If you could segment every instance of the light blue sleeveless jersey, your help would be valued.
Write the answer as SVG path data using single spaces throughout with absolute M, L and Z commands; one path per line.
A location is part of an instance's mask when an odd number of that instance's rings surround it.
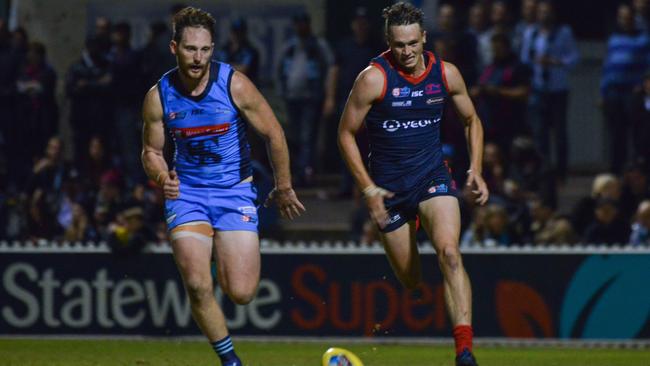
M 157 84 L 164 114 L 163 120 L 169 143 L 173 149 L 169 164 L 178 174 L 181 183 L 193 187 L 229 188 L 252 175 L 250 156 L 250 148 L 246 138 L 246 125 L 232 99 L 230 91 L 230 84 L 234 70 L 227 64 L 213 61 L 210 66 L 210 79 L 204 92 L 198 96 L 192 96 L 183 89 L 178 77 L 178 67 L 164 74 Z

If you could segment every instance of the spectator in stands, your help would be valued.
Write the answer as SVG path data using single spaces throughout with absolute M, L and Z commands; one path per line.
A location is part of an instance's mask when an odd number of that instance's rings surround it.
M 568 244 L 577 242 L 577 236 L 574 231 L 569 220 L 565 217 L 559 216 L 553 209 L 550 202 L 546 202 L 538 197 L 533 197 L 529 202 L 530 214 L 532 219 L 531 228 L 533 242 L 536 244 Z
M 66 91 L 71 101 L 70 112 L 70 125 L 72 129 L 75 156 L 83 161 L 88 150 L 88 143 L 91 137 L 96 135 L 101 137 L 103 141 L 110 141 L 111 131 L 113 127 L 113 110 L 111 89 L 112 81 L 108 60 L 102 52 L 98 38 L 88 38 L 80 59 L 69 68 L 66 80 Z
M 294 36 L 286 42 L 280 54 L 278 65 L 278 78 L 283 99 L 285 100 L 288 120 L 287 137 L 294 159 L 293 175 L 298 186 L 312 183 L 315 156 L 313 146 L 316 141 L 326 86 L 331 75 L 331 68 L 333 64 L 333 55 L 325 40 L 312 34 L 310 17 L 306 12 L 293 17 Z
M 26 30 L 22 27 L 18 27 L 11 32 L 11 45 L 12 51 L 18 59 L 19 63 L 25 62 L 27 54 L 29 43 L 29 36 Z
M 481 62 L 481 69 L 486 68 L 494 62 L 493 58 L 494 56 L 493 37 L 498 34 L 505 35 L 508 39 L 509 49 L 514 37 L 514 33 L 511 27 L 510 11 L 509 10 L 507 4 L 504 0 L 497 0 L 491 4 L 490 13 L 490 18 L 491 26 L 478 41 L 478 49 Z
M 637 137 L 637 132 L 632 120 L 632 103 L 634 90 L 642 84 L 643 73 L 650 68 L 650 34 L 641 32 L 635 28 L 632 9 L 628 4 L 623 4 L 618 7 L 616 31 L 609 37 L 607 53 L 605 58 L 600 88 L 609 146 L 609 169 L 614 173 L 620 173 L 624 163 L 628 158 L 628 149 L 631 141 L 637 142 L 634 146 L 635 156 L 642 145 L 647 145 L 647 141 L 641 142 L 637 138 L 631 139 L 630 134 Z
M 95 241 L 99 240 L 98 236 L 87 215 L 85 210 L 82 205 L 75 203 L 72 206 L 72 218 L 69 225 L 64 228 L 64 232 L 63 239 L 66 241 L 75 242 L 79 241 L 82 242 Z
M 64 183 L 72 171 L 71 166 L 64 161 L 62 151 L 62 140 L 58 137 L 52 137 L 48 141 L 44 156 L 36 162 L 33 168 L 31 177 L 26 190 L 30 197 L 29 206 L 29 234 L 39 238 L 52 238 L 61 233 L 61 229 L 54 217 L 56 217 L 59 210 L 59 206 Z
M 648 172 L 645 167 L 644 162 L 631 162 L 625 166 L 622 181 L 620 204 L 620 211 L 622 219 L 629 223 L 642 200 L 650 199 L 650 190 L 648 178 Z
M 107 242 L 113 254 L 119 257 L 125 258 L 140 254 L 148 242 L 155 240 L 154 234 L 145 224 L 144 213 L 141 207 L 137 206 L 127 208 L 120 212 L 117 222 L 113 224 Z
M 472 220 L 468 227 L 464 230 L 460 240 L 461 247 L 464 247 L 477 245 L 481 245 L 483 240 L 485 230 L 485 226 L 486 206 L 478 206 L 477 204 L 471 212 L 471 216 Z
M 486 4 L 482 2 L 476 2 L 469 8 L 468 15 L 468 33 L 472 34 L 477 40 L 480 44 L 480 39 L 482 35 L 486 32 L 489 26 L 489 22 L 487 14 Z
M 629 224 L 622 220 L 619 214 L 618 204 L 615 200 L 601 198 L 596 203 L 594 214 L 595 220 L 588 225 L 583 235 L 583 242 L 587 243 L 606 244 L 626 244 L 630 236 Z
M 636 28 L 644 32 L 650 32 L 650 0 L 633 0 L 632 5 L 634 9 L 634 13 L 635 18 L 634 20 Z
M 532 32 L 536 25 L 537 20 L 536 17 L 537 0 L 520 0 L 521 8 L 521 16 L 520 20 L 516 23 L 514 33 L 514 48 L 518 56 L 521 54 L 521 48 L 524 37 L 527 32 Z
M 643 200 L 639 205 L 636 213 L 636 217 L 634 222 L 632 225 L 631 233 L 629 243 L 632 245 L 643 245 L 650 246 L 650 200 Z
M 246 21 L 242 18 L 236 18 L 231 24 L 228 41 L 216 52 L 214 58 L 220 61 L 231 64 L 236 70 L 246 75 L 254 84 L 258 84 L 259 66 L 259 52 L 253 46 L 248 38 L 247 27 Z
M 131 47 L 131 26 L 125 22 L 119 22 L 112 27 L 111 34 L 112 47 L 108 56 L 111 72 L 111 89 L 114 106 L 113 138 L 114 144 L 113 148 L 118 154 L 120 165 L 125 175 L 126 184 L 130 187 L 136 183 L 144 180 L 144 173 L 141 167 L 140 159 L 141 143 L 140 137 L 141 127 L 140 105 L 144 94 L 146 90 L 143 84 L 140 71 L 139 56 Z
M 650 67 L 645 74 L 641 88 L 632 96 L 631 117 L 634 128 L 635 154 L 634 158 L 641 161 L 645 161 L 645 167 L 646 171 L 650 171 L 650 144 L 647 142 L 650 141 Z
M 528 197 L 531 193 L 535 193 L 542 199 L 552 203 L 554 208 L 557 200 L 557 195 L 554 172 L 538 151 L 532 141 L 526 137 L 518 137 L 513 140 L 510 155 L 510 162 L 508 170 L 508 178 L 516 183 L 519 189 L 521 189 L 524 197 Z
M 492 196 L 503 196 L 504 192 L 504 182 L 506 178 L 507 169 L 502 149 L 496 144 L 492 142 L 486 142 L 485 144 L 483 158 L 483 171 L 484 179 Z
M 326 135 L 325 153 L 323 157 L 326 166 L 334 167 L 339 170 L 344 177 L 338 195 L 342 198 L 351 196 L 353 189 L 353 181 L 348 169 L 343 164 L 338 151 L 336 139 L 338 122 L 353 84 L 358 74 L 369 64 L 370 60 L 382 51 L 383 46 L 372 33 L 366 8 L 361 7 L 356 9 L 350 24 L 351 35 L 345 38 L 336 45 L 334 52 L 335 58 L 330 81 L 327 86 L 323 114 L 328 119 L 325 131 Z M 357 135 L 357 139 L 365 139 L 365 135 L 361 133 Z M 366 155 L 362 150 L 362 156 Z
M 508 215 L 506 209 L 499 205 L 493 204 L 489 204 L 486 209 L 483 226 L 484 231 L 482 237 L 481 244 L 486 247 L 503 246 L 508 246 L 513 244 L 520 243 L 519 239 L 512 231 L 509 225 Z
M 50 137 L 56 134 L 58 127 L 58 109 L 55 97 L 55 90 L 57 77 L 55 71 L 46 61 L 46 50 L 44 44 L 37 42 L 31 42 L 28 48 L 26 62 L 22 64 L 18 74 L 16 87 L 17 93 L 17 110 L 16 133 L 11 137 L 20 141 L 30 141 L 30 143 L 23 146 L 12 154 L 16 158 L 24 162 L 32 162 Z M 22 172 L 12 170 L 12 174 L 19 174 L 23 176 Z M 27 173 L 30 166 L 25 165 Z
M 82 180 L 82 184 L 85 190 L 96 194 L 99 189 L 101 181 L 101 177 L 108 171 L 113 168 L 110 155 L 106 150 L 105 144 L 99 136 L 94 136 L 90 139 L 87 154 L 87 159 L 81 160 L 78 164 Z
M 525 125 L 527 100 L 530 92 L 530 68 L 520 63 L 511 48 L 511 38 L 505 33 L 495 33 L 491 40 L 491 53 L 495 60 L 484 69 L 476 85 L 470 88 L 470 96 L 476 99 L 478 112 L 484 124 L 485 136 L 486 141 L 495 142 L 503 152 L 508 150 L 515 136 L 524 134 L 527 130 Z
M 110 52 L 111 46 L 111 33 L 112 23 L 107 17 L 101 16 L 95 19 L 95 27 L 94 31 L 93 36 L 96 41 L 99 52 L 105 57 Z
M 593 181 L 590 195 L 585 197 L 580 198 L 572 209 L 570 217 L 573 226 L 578 234 L 582 235 L 590 223 L 594 221 L 594 213 L 597 201 L 601 199 L 606 199 L 617 202 L 621 199 L 621 184 L 619 179 L 615 176 L 611 174 L 600 174 L 595 177 Z
M 537 26 L 532 28 L 524 35 L 521 51 L 521 60 L 533 69 L 532 93 L 529 102 L 529 119 L 536 145 L 546 160 L 551 159 L 550 148 L 550 131 L 554 132 L 555 158 L 555 169 L 560 182 L 566 181 L 568 154 L 567 127 L 567 113 L 569 88 L 568 81 L 569 71 L 577 64 L 578 58 L 577 46 L 571 29 L 568 25 L 558 24 L 554 6 L 551 0 L 540 0 L 537 7 Z
M 461 73 L 467 85 L 472 86 L 476 80 L 478 67 L 479 63 L 477 49 L 477 40 L 473 35 L 460 29 L 458 23 L 458 17 L 456 7 L 450 3 L 444 3 L 438 8 L 438 12 L 436 20 L 436 28 L 427 32 L 427 49 L 437 49 L 440 45 L 436 46 L 437 41 L 444 40 L 446 47 L 454 57 L 450 58 L 440 57 L 455 64 Z
M 171 39 L 171 35 L 165 22 L 154 22 L 150 24 L 148 41 L 140 51 L 140 64 L 142 72 L 142 76 L 145 88 L 150 88 L 157 82 L 161 75 L 175 67 L 176 63 L 175 57 L 171 53 L 169 49 L 169 44 Z
M 123 188 L 123 182 L 121 174 L 116 170 L 110 170 L 102 175 L 101 180 L 100 187 L 95 204 L 94 211 L 94 221 L 99 234 L 102 239 L 106 239 L 110 233 L 110 224 L 115 218 L 122 206 L 124 201 Z

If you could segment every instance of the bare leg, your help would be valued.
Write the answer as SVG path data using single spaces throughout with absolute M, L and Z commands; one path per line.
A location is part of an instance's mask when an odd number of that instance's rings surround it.
M 229 296 L 232 301 L 238 304 L 247 304 L 253 299 L 256 293 L 259 281 L 261 264 L 259 245 L 259 241 L 257 233 L 250 231 L 220 231 L 215 233 L 214 240 L 215 255 L 217 263 L 217 267 L 219 283 L 224 292 Z
M 380 237 L 390 264 L 395 274 L 399 280 L 406 288 L 413 289 L 421 282 L 421 267 L 419 254 L 415 238 L 416 232 L 416 223 L 412 221 L 391 232 L 385 233 L 380 233 Z
M 211 343 L 228 335 L 222 310 L 217 303 L 214 294 L 214 288 L 210 268 L 210 261 L 212 250 L 210 242 L 211 238 L 206 236 L 207 241 L 194 237 L 180 237 L 173 240 L 172 245 L 175 259 L 189 298 L 193 317 L 200 329 Z
M 419 214 L 423 227 L 431 239 L 436 251 L 440 268 L 444 278 L 444 290 L 447 309 L 454 326 L 461 325 L 471 325 L 472 311 L 471 305 L 472 299 L 470 282 L 463 265 L 459 247 L 460 221 L 460 212 L 457 199 L 452 196 L 439 196 L 421 202 L 419 206 Z

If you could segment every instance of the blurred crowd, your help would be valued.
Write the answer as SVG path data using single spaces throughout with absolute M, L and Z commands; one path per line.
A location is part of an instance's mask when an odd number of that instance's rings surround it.
M 462 189 L 462 244 L 507 245 L 518 243 L 617 243 L 650 244 L 650 195 L 648 178 L 650 151 L 650 0 L 635 0 L 619 4 L 607 44 L 602 71 L 600 101 L 607 134 L 607 170 L 594 178 L 591 194 L 580 200 L 568 213 L 558 211 L 558 188 L 568 183 L 567 105 L 571 89 L 568 77 L 580 59 L 571 27 L 558 21 L 554 2 L 546 0 L 497 1 L 477 0 L 468 7 L 458 7 L 452 2 L 442 2 L 435 16 L 433 29 L 427 29 L 427 48 L 459 67 L 485 127 L 484 173 L 492 195 L 487 206 L 475 207 L 469 189 Z M 49 239 L 73 241 L 108 240 L 118 252 L 138 251 L 144 241 L 166 241 L 162 193 L 146 178 L 140 164 L 140 105 L 145 91 L 176 63 L 167 46 L 171 37 L 170 23 L 157 21 L 150 25 L 148 43 L 138 50 L 131 47 L 131 24 L 100 17 L 85 42 L 84 50 L 64 75 L 65 95 L 71 107 L 68 114 L 71 139 L 63 140 L 55 91 L 58 76 L 48 62 L 46 45 L 34 40 L 20 27 L 10 30 L 0 18 L 0 109 L 3 121 L 0 132 L 0 238 L 24 240 Z M 352 238 L 367 242 L 377 238 L 349 174 L 344 170 L 335 140 L 338 119 L 357 74 L 368 65 L 369 60 L 386 49 L 379 14 L 369 14 L 366 8 L 357 8 L 350 17 L 348 36 L 331 43 L 313 33 L 307 12 L 292 16 L 293 31 L 278 51 L 273 81 L 278 98 L 284 102 L 285 128 L 292 155 L 292 171 L 297 187 L 314 186 L 316 173 L 329 172 L 342 176 L 338 197 L 355 199 L 359 207 L 352 220 Z M 248 39 L 246 18 L 232 19 L 226 43 L 215 47 L 214 59 L 230 63 L 256 83 L 261 83 L 259 53 Z M 463 128 L 451 106 L 443 124 L 444 152 L 458 187 L 464 187 L 467 155 Z M 272 179 L 262 143 L 252 135 L 255 177 L 261 196 L 272 188 Z M 269 210 L 261 216 L 261 236 L 277 236 L 280 229 L 277 216 Z M 64 159 L 64 143 L 71 143 L 72 159 Z M 362 151 L 367 144 L 363 132 L 358 136 Z M 172 14 L 183 6 L 173 6 Z

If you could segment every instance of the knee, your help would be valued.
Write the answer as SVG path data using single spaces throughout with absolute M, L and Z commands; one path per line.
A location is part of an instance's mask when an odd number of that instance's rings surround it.
M 209 298 L 214 296 L 212 285 L 212 281 L 198 278 L 188 278 L 185 283 L 187 293 L 191 303 L 200 303 L 204 301 Z
M 231 300 L 236 304 L 241 305 L 245 305 L 249 303 L 254 299 L 255 295 L 255 289 L 242 289 L 240 290 L 228 291 L 228 295 Z
M 443 272 L 456 272 L 461 268 L 462 264 L 460 252 L 458 246 L 454 245 L 447 245 L 438 253 L 440 266 Z

